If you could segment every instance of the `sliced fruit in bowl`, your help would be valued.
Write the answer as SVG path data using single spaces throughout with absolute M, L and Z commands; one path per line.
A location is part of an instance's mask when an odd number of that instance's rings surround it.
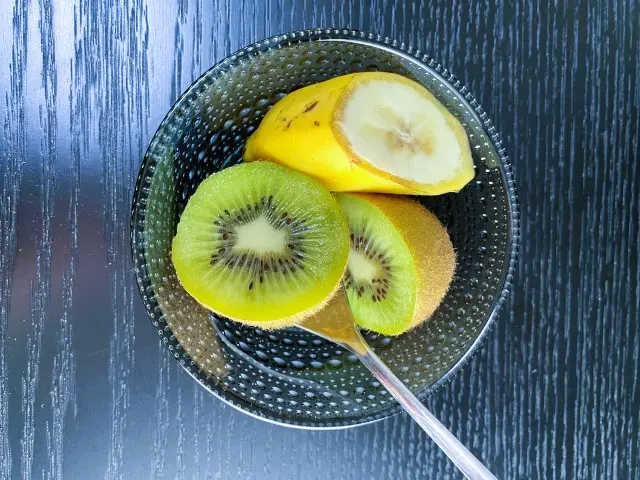
M 518 240 L 518 210 L 513 177 L 497 133 L 474 99 L 441 65 L 403 47 L 394 47 L 394 41 L 363 32 L 330 30 L 309 30 L 274 37 L 241 50 L 206 72 L 178 101 L 161 124 L 143 160 L 133 197 L 131 223 L 131 247 L 139 290 L 155 331 L 176 359 L 211 392 L 247 413 L 283 424 L 317 428 L 334 428 L 361 424 L 389 416 L 400 410 L 392 400 L 381 403 L 377 391 L 362 396 L 359 392 L 370 390 L 370 379 L 343 349 L 335 349 L 296 328 L 281 332 L 269 332 L 228 321 L 217 314 L 212 322 L 209 310 L 193 299 L 178 281 L 170 250 L 182 210 L 197 187 L 209 176 L 241 161 L 248 137 L 257 131 L 266 111 L 276 119 L 281 99 L 294 98 L 296 89 L 365 70 L 392 72 L 407 76 L 427 88 L 465 127 L 476 167 L 474 180 L 455 195 L 418 199 L 445 222 L 458 255 L 454 283 L 429 321 L 394 340 L 366 334 L 413 392 L 425 395 L 441 386 L 467 361 L 495 322 L 512 277 Z M 419 193 L 382 175 L 373 175 L 359 158 L 346 160 L 339 143 L 338 157 L 320 156 L 319 145 L 334 149 L 337 137 L 317 118 L 309 117 L 322 106 L 303 101 L 297 112 L 309 111 L 292 122 L 280 120 L 282 128 L 304 127 L 332 141 L 328 144 L 312 137 L 309 131 L 271 141 L 290 143 L 279 148 L 297 149 L 299 156 L 289 152 L 291 168 L 299 170 L 312 161 L 322 160 L 307 171 L 323 182 L 342 172 L 354 172 L 354 177 L 345 182 L 352 188 L 382 186 L 396 193 Z M 351 405 L 329 408 L 303 408 L 299 398 L 288 397 L 287 390 L 298 390 L 299 380 L 305 381 L 309 391 L 322 402 L 326 391 L 343 392 Z M 271 398 L 253 392 L 257 385 L 263 385 Z M 265 368 L 272 368 L 278 376 L 265 375 Z M 270 387 L 277 385 L 282 394 L 274 394 Z M 314 383 L 320 374 L 326 383 Z M 296 122 L 307 118 L 306 126 Z M 209 275 L 199 276 L 209 282 Z
M 280 100 L 267 114 L 247 143 L 244 161 L 269 160 L 303 172 L 317 178 L 331 191 L 356 191 L 422 195 L 434 195 L 458 191 L 474 177 L 473 161 L 466 132 L 456 118 L 425 88 L 412 80 L 396 74 L 380 72 L 365 72 L 345 75 L 297 90 Z

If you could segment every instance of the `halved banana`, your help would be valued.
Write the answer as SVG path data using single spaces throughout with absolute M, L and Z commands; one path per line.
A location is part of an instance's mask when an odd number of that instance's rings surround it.
M 304 172 L 317 178 L 333 191 L 359 191 L 434 195 L 459 190 L 472 179 L 474 174 L 473 163 L 466 133 L 458 121 L 424 87 L 400 75 L 378 72 L 368 72 L 342 76 L 295 91 L 276 104 L 265 117 L 257 131 L 249 139 L 245 153 L 245 161 L 270 160 Z

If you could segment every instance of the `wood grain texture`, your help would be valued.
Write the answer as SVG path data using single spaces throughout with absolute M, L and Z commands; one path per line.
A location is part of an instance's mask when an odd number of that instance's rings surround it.
M 378 32 L 416 47 L 447 65 L 480 101 L 501 133 L 514 164 L 522 208 L 522 248 L 514 291 L 497 324 L 473 361 L 426 403 L 502 479 L 627 479 L 640 477 L 640 243 L 640 4 L 637 0 L 530 2 L 367 0 L 340 3 L 323 0 L 5 0 L 0 4 L 0 80 L 2 133 L 0 145 L 0 479 L 143 479 L 327 479 L 389 479 L 460 478 L 451 464 L 405 414 L 351 431 L 310 432 L 281 428 L 249 418 L 210 396 L 183 372 L 155 336 L 136 292 L 128 246 L 129 209 L 134 180 L 144 149 L 172 102 L 203 71 L 238 48 L 268 35 L 314 26 L 344 26 Z

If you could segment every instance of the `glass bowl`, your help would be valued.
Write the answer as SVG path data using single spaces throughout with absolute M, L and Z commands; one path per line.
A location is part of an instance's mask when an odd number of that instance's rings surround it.
M 446 224 L 458 256 L 458 266 L 451 289 L 431 320 L 407 334 L 393 339 L 365 332 L 366 338 L 389 367 L 419 396 L 425 396 L 447 381 L 467 361 L 489 331 L 506 296 L 515 266 L 518 238 L 518 208 L 512 173 L 496 130 L 474 98 L 446 69 L 413 49 L 382 37 L 351 30 L 322 29 L 296 32 L 266 39 L 231 55 L 201 76 L 177 101 L 159 127 L 144 157 L 134 194 L 131 223 L 131 244 L 138 286 L 154 328 L 173 356 L 206 389 L 231 405 L 258 418 L 282 424 L 310 428 L 337 428 L 372 422 L 400 412 L 400 407 L 349 351 L 300 330 L 262 331 L 215 316 L 195 302 L 178 283 L 169 252 L 178 220 L 189 197 L 208 175 L 241 161 L 245 141 L 256 128 L 267 110 L 286 94 L 301 87 L 349 72 L 378 70 L 400 73 L 426 86 L 461 122 L 467 131 L 474 156 L 477 177 L 459 193 L 419 199 Z

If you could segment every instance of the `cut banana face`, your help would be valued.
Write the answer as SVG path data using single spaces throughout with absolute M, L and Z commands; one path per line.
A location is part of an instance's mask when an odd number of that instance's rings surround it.
M 447 122 L 446 117 L 434 102 L 413 86 L 396 80 L 391 81 L 381 78 L 364 81 L 353 89 L 336 121 L 339 133 L 355 155 L 386 174 L 420 184 L 431 185 L 455 179 L 464 165 L 461 146 L 454 131 Z
M 245 161 L 270 160 L 304 172 L 318 179 L 332 191 L 356 191 L 427 195 L 435 195 L 459 190 L 474 177 L 474 168 L 466 133 L 458 121 L 422 86 L 404 77 L 394 74 L 378 72 L 368 72 L 342 76 L 295 91 L 276 104 L 266 116 L 258 129 L 249 140 L 245 153 Z

